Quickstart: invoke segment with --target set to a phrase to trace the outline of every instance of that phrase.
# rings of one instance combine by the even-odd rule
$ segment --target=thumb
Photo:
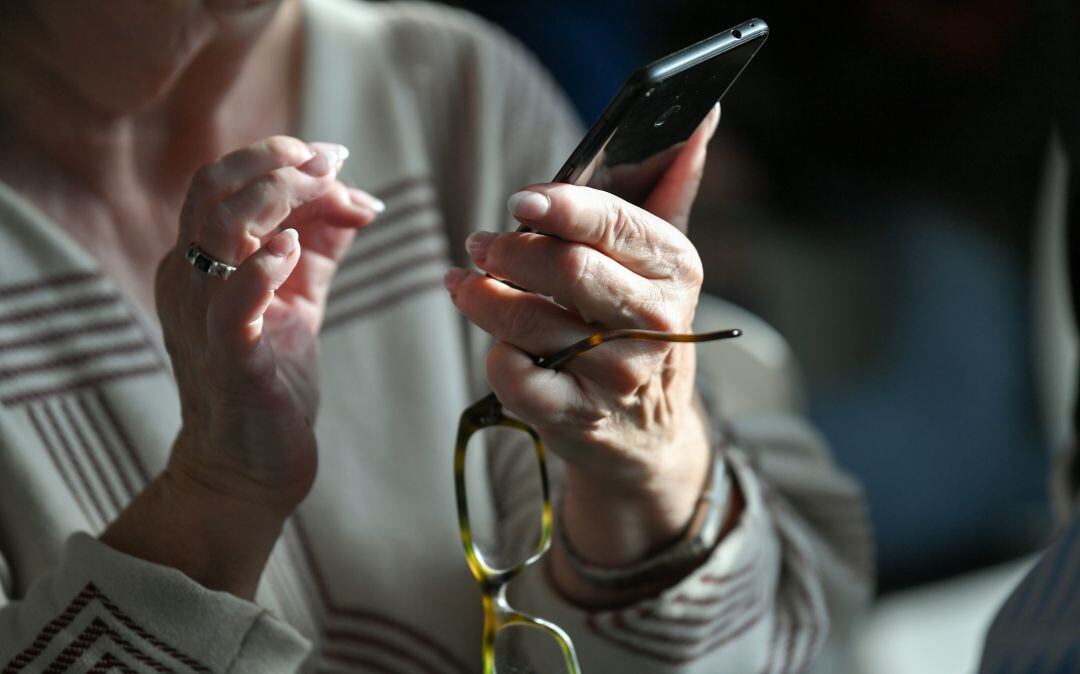
[[[685,144],[643,205],[646,210],[672,224],[685,234],[687,230],[689,214],[698,190],[704,169],[707,144],[715,132],[720,118],[720,105],[718,101]]]

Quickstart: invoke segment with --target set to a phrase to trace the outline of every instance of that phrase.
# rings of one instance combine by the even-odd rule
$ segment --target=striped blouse
[[[456,313],[440,284],[447,267],[466,263],[463,241],[471,230],[509,228],[504,199],[519,186],[549,178],[575,143],[580,130],[555,88],[523,51],[498,31],[460,12],[423,4],[306,0],[302,138],[343,142],[353,151],[342,178],[380,196],[389,206],[374,225],[360,232],[334,280],[321,341],[320,471],[311,493],[286,526],[262,577],[256,604],[203,588],[175,571],[119,554],[93,538],[164,465],[180,422],[177,393],[156,322],[111,281],[88,254],[11,189],[0,184],[0,618],[1,672],[261,672],[330,671],[464,674],[478,670],[481,626],[480,596],[462,555],[455,515],[451,455],[459,412],[485,392],[483,359],[490,342]],[[747,330],[747,339],[700,351],[701,385],[730,421],[737,439],[729,460],[747,498],[743,518],[702,567],[661,595],[622,609],[589,613],[569,604],[550,588],[541,568],[514,581],[515,603],[568,629],[579,649],[584,672],[677,673],[830,671],[829,660],[869,594],[872,562],[863,501],[858,487],[834,467],[819,437],[800,420],[782,341],[755,319],[722,302],[705,304],[701,320]],[[487,479],[517,480],[515,471],[492,458]],[[500,503],[484,506],[496,518]]]

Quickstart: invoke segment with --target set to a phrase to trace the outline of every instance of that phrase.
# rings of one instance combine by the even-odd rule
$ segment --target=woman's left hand
[[[631,327],[673,332],[690,332],[703,276],[700,258],[684,232],[703,169],[706,147],[719,119],[717,108],[696,131],[641,208],[610,194],[585,187],[558,184],[534,185],[510,197],[510,209],[517,220],[541,233],[475,233],[467,243],[476,267],[495,278],[461,269],[450,270],[445,281],[455,304],[470,320],[499,340],[488,355],[487,374],[492,388],[505,407],[536,428],[546,444],[566,461],[568,482],[563,502],[566,531],[578,552],[594,563],[611,566],[633,562],[673,542],[686,528],[704,484],[710,460],[707,426],[694,394],[695,356],[693,345],[628,341],[604,345],[574,360],[558,372],[536,367],[530,355],[547,355],[599,331]],[[503,279],[537,294],[519,291],[495,279]]]

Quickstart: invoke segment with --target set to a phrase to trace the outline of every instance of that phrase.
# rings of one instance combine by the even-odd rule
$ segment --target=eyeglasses
[[[541,559],[551,546],[553,516],[545,451],[537,431],[526,423],[505,415],[501,404],[493,392],[462,412],[457,433],[454,461],[455,483],[460,534],[469,568],[481,587],[484,622],[482,641],[483,674],[496,674],[497,662],[503,669],[497,673],[528,672],[580,674],[580,669],[571,639],[563,629],[548,621],[513,609],[507,600],[506,589],[511,580]],[[470,519],[466,479],[468,449],[477,445],[469,442],[479,431],[498,428],[526,434],[530,440],[530,459],[538,469],[539,491],[535,499],[529,499],[532,509],[517,511],[514,522],[525,521],[532,534],[527,542],[499,540],[498,526],[490,527],[496,531],[489,541],[481,541]],[[533,358],[537,366],[557,371],[573,359],[604,343],[617,340],[638,340],[677,343],[704,342],[739,337],[741,330],[729,330],[692,334],[667,333],[647,330],[624,329],[597,333],[546,357]],[[531,668],[525,670],[523,661],[531,662]],[[538,659],[551,664],[538,666]]]

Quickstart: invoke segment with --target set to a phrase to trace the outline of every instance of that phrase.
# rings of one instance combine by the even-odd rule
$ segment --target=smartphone
[[[721,100],[767,38],[769,28],[761,19],[752,19],[649,64],[630,77],[609,104],[555,177],[553,181],[597,187],[638,205],[644,202],[686,141],[717,102]]]

